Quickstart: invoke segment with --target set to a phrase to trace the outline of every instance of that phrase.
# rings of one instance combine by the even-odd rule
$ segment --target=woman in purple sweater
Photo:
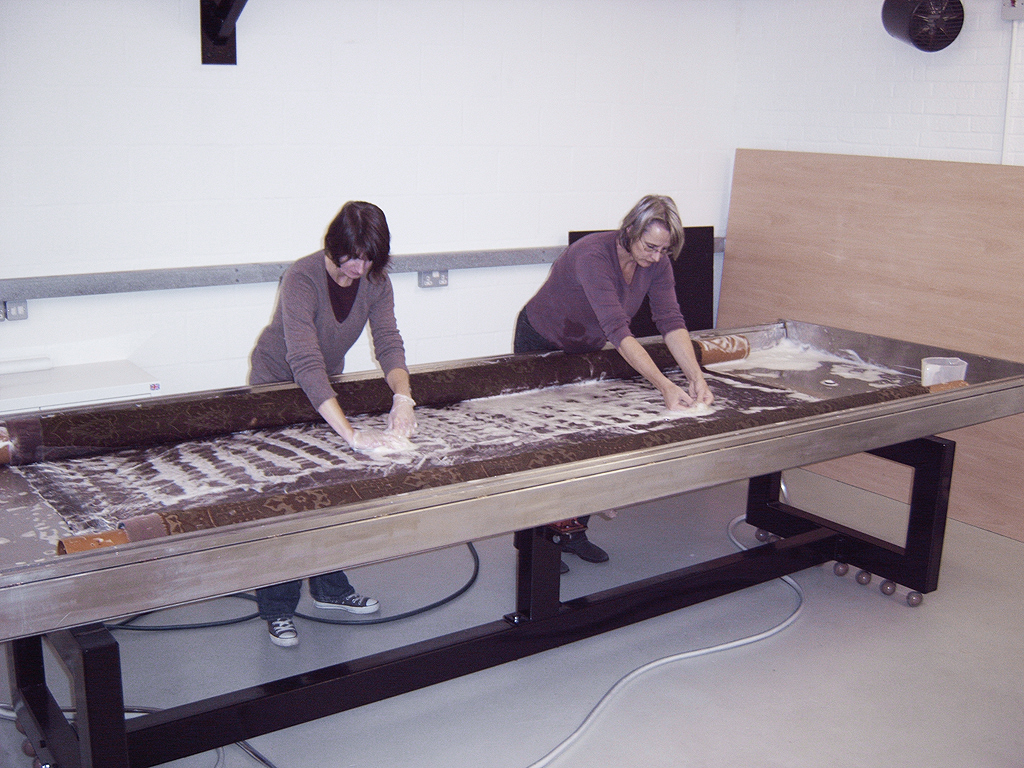
[[[250,385],[295,381],[324,419],[354,449],[363,451],[384,447],[412,434],[416,425],[404,347],[395,319],[393,289],[387,270],[390,259],[390,232],[384,215],[378,206],[365,202],[346,202],[327,230],[323,250],[295,261],[282,276],[277,304],[270,324],[263,330],[251,355]],[[353,428],[344,413],[328,377],[343,373],[345,356],[369,322],[375,356],[394,395],[386,431]],[[300,598],[301,580],[258,589],[256,593],[260,616],[267,621],[271,642],[284,648],[299,644],[293,617]],[[372,613],[380,609],[378,600],[357,594],[342,570],[309,578],[310,592],[316,607],[343,610],[354,613]]]
[[[617,231],[593,233],[572,244],[555,260],[547,280],[519,314],[515,331],[514,352],[563,350],[567,352],[597,351],[609,342],[633,368],[659,391],[668,409],[676,410],[700,403],[710,405],[714,398],[699,367],[678,301],[671,261],[677,258],[683,244],[683,229],[675,204],[670,197],[649,195],[641,199],[628,213]],[[686,390],[667,379],[629,330],[630,322],[647,295],[650,299],[652,318],[688,383]],[[587,516],[556,524],[562,550],[577,555],[588,562],[605,562],[609,555],[586,538]]]

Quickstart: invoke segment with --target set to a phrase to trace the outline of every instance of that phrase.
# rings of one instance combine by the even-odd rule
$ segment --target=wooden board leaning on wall
[[[1024,283],[1024,167],[904,159],[740,149],[736,152],[717,326],[734,328],[784,317],[1024,362],[1024,307],[1019,296]],[[1024,541],[1024,518],[1017,477],[1024,455],[1024,416],[1016,416],[943,435],[958,442],[949,513],[952,518]],[[864,467],[853,460],[821,470],[856,485]],[[906,489],[893,487],[889,495],[898,499]]]

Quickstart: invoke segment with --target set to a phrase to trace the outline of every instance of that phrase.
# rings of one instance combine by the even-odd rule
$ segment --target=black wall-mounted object
[[[931,52],[942,50],[952,43],[961,31],[964,20],[964,9],[960,0],[885,0],[882,9],[882,21],[887,32],[894,37],[908,43],[921,50]]]
[[[684,245],[678,257],[673,263],[676,293],[683,316],[690,331],[714,329],[714,226],[684,227]],[[643,303],[630,324],[630,331],[638,338],[660,335],[651,316],[649,299],[645,297]],[[588,234],[602,230],[569,232],[569,245]]]
[[[200,8],[201,18],[202,64],[228,64],[233,65],[237,63],[235,24],[248,0],[201,0]]]

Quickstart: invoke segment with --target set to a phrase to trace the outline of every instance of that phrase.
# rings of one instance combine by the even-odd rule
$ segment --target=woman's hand
[[[393,398],[393,405],[387,419],[388,431],[407,438],[416,430],[417,424],[414,412],[415,401],[410,396],[396,393]]]
[[[694,402],[694,398],[685,390],[666,379],[666,382],[661,390],[667,410],[682,410],[691,406]]]
[[[682,410],[699,404],[710,405],[715,398],[702,376],[698,381],[690,380],[686,391],[669,381],[662,391],[666,406],[670,410]]]
[[[688,388],[688,392],[694,403],[698,404],[711,405],[714,400],[714,396],[704,378],[702,377],[695,381],[691,379]]]

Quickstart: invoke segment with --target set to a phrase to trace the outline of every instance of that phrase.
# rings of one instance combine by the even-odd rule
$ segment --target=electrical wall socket
[[[1012,21],[1024,19],[1024,0],[1003,0],[1002,5],[1002,19]]]
[[[433,270],[431,271],[418,271],[418,286],[422,288],[441,287],[448,285],[448,270]]]
[[[7,321],[8,320],[14,321],[19,320],[24,320],[28,317],[26,300],[10,300],[3,302]]]

